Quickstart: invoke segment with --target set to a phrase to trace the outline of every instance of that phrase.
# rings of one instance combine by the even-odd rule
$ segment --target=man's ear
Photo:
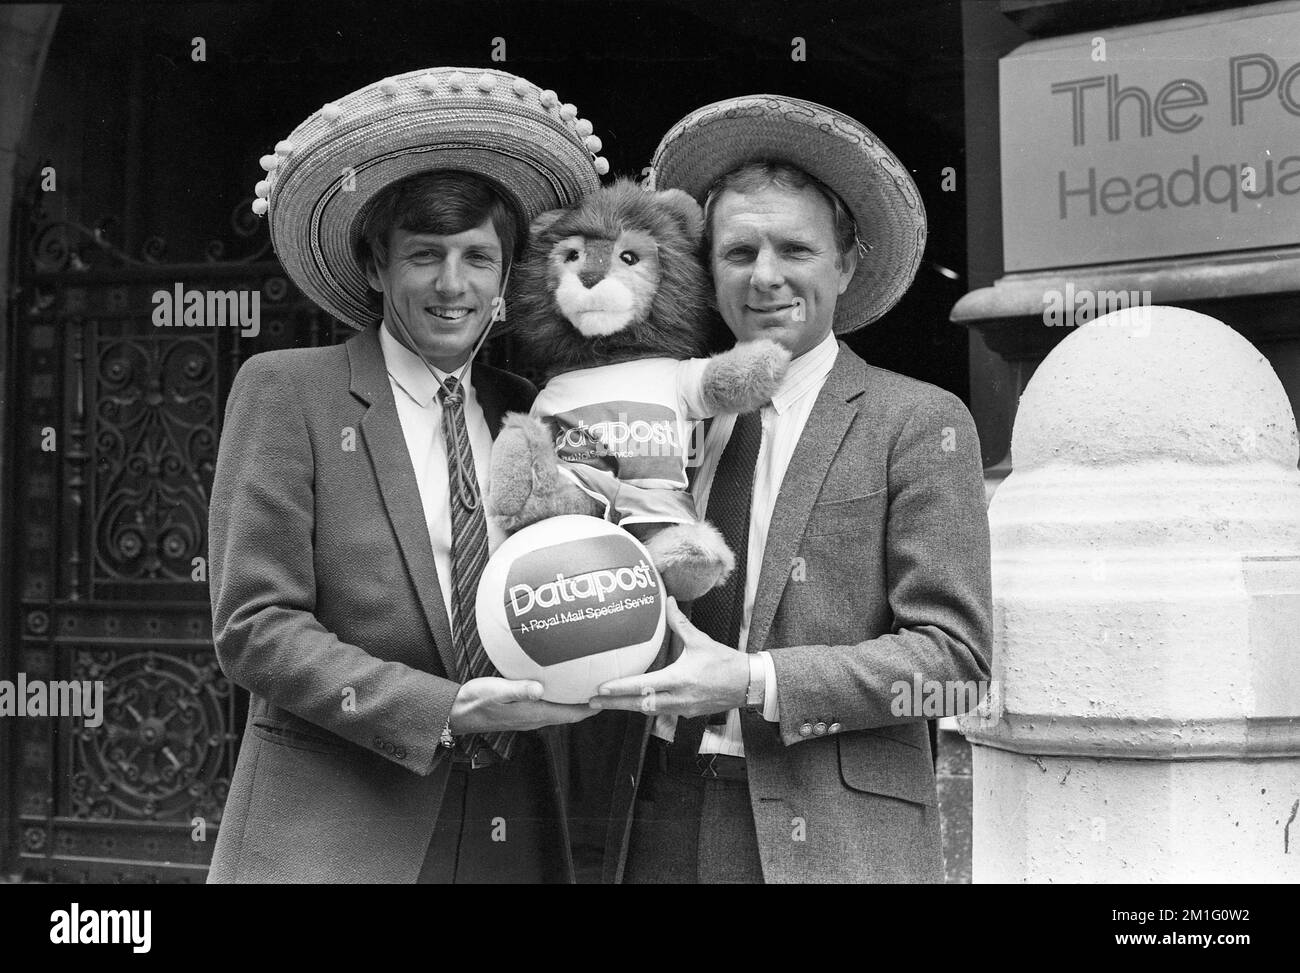
[[[566,211],[565,209],[554,209],[540,214],[534,218],[529,227],[529,235],[530,239],[534,239],[552,226]]]
[[[840,255],[840,281],[838,294],[843,295],[859,266],[860,260],[860,254],[856,242],[848,252]]]
[[[356,246],[356,253],[367,281],[371,289],[382,293],[384,289],[383,282],[379,275],[379,261],[375,250],[366,239],[361,239]],[[385,253],[391,257],[391,230],[385,234],[386,240]]]
[[[698,245],[703,235],[704,221],[703,209],[689,194],[680,189],[674,188],[655,192],[656,200],[672,213],[693,245]]]
[[[369,254],[364,259],[364,265],[365,275],[371,289],[382,293],[384,289],[383,283],[377,272],[375,259],[373,254]]]

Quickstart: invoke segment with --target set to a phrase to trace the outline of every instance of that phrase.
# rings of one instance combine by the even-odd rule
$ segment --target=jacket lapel
[[[809,518],[833,459],[858,408],[850,402],[866,389],[866,370],[864,363],[840,341],[836,361],[819,394],[789,464],[773,511],[751,618],[746,650],[752,652],[762,650],[790,573],[791,565]]]
[[[361,435],[374,470],[385,507],[416,590],[416,594],[431,631],[448,678],[457,678],[457,668],[450,625],[443,599],[419,491],[384,362],[376,325],[348,341],[351,375],[351,392],[370,406],[361,422]]]

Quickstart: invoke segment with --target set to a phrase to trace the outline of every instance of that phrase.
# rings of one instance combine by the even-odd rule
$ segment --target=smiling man
[[[499,311],[507,255],[513,256],[520,241],[514,215],[488,182],[469,173],[436,172],[410,177],[387,188],[372,202],[361,229],[362,254],[370,287],[382,297],[385,333],[446,375],[466,364],[489,320]]]
[[[706,198],[708,221],[708,248],[719,310],[739,343],[768,337],[784,345],[797,360],[825,343],[831,334],[837,297],[845,291],[857,266],[858,254],[852,221],[838,198],[799,169],[767,162],[746,164],[718,181]]]
[[[214,642],[224,672],[250,692],[249,717],[209,873],[212,882],[565,882],[573,879],[564,815],[565,772],[555,726],[583,720],[592,710],[540,701],[540,683],[500,679],[486,657],[475,626],[474,601],[483,565],[501,539],[482,512],[492,443],[506,412],[527,410],[536,391],[524,380],[473,360],[495,316],[529,221],[543,211],[572,204],[598,186],[597,163],[574,122],[555,110],[555,95],[508,74],[440,68],[390,78],[340,99],[314,114],[262,161],[268,175],[256,188],[278,255],[294,282],[323,309],[361,332],[343,345],[255,354],[240,369],[230,393],[209,512]]]
[[[791,351],[792,363],[770,405],[747,415],[718,417],[709,431],[693,486],[696,502],[736,551],[737,568],[727,583],[693,602],[690,618],[669,605],[679,656],[659,671],[606,683],[591,706],[632,712],[615,775],[603,878],[631,882],[934,882],[943,877],[935,780],[923,714],[894,715],[895,687],[917,678],[964,683],[988,679],[992,638],[989,544],[978,436],[960,400],[940,389],[869,365],[836,338],[884,316],[911,284],[925,243],[925,211],[907,170],[870,131],[850,117],[799,99],[761,94],[705,106],[678,123],[661,141],[651,170],[654,189],[681,188],[704,203],[708,254],[718,308],[738,342],[772,337]]]

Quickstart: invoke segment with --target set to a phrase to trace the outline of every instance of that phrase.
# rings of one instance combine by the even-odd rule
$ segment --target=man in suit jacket
[[[710,264],[720,313],[739,341],[775,337],[794,357],[783,387],[759,413],[717,420],[709,431],[694,487],[698,502],[737,550],[737,572],[727,584],[694,602],[690,621],[674,605],[669,621],[681,644],[676,661],[657,672],[605,684],[591,705],[641,714],[630,720],[617,765],[603,875],[608,882],[938,882],[943,877],[935,780],[925,714],[912,709],[913,679],[979,692],[990,671],[991,611],[989,552],[979,444],[971,417],[959,400],[938,388],[869,366],[835,337],[884,315],[912,281],[924,241],[924,213],[906,169],[859,123],[824,107],[777,96],[753,96],[704,107],[677,124],[660,145],[653,168],[655,188],[681,187],[705,203]]]
[[[559,727],[589,717],[590,708],[541,702],[541,684],[496,677],[478,639],[472,604],[484,561],[502,537],[482,514],[491,444],[507,411],[526,411],[536,393],[529,382],[472,360],[499,309],[509,265],[520,253],[528,221],[543,210],[570,204],[599,183],[581,135],[549,108],[544,91],[502,72],[484,72],[469,91],[463,71],[439,69],[391,78],[341,99],[305,122],[262,163],[272,178],[258,185],[280,258],[295,282],[324,308],[361,331],[342,346],[256,354],[239,371],[229,397],[210,510],[214,642],[224,671],[251,692],[247,728],[215,848],[209,881],[430,882],[573,881],[564,815],[565,761]],[[366,174],[349,190],[347,172]]]

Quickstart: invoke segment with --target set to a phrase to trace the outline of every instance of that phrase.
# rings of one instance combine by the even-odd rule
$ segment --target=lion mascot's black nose
[[[589,241],[587,245],[584,265],[578,276],[583,286],[589,289],[605,278],[608,273],[613,243],[609,241]]]

